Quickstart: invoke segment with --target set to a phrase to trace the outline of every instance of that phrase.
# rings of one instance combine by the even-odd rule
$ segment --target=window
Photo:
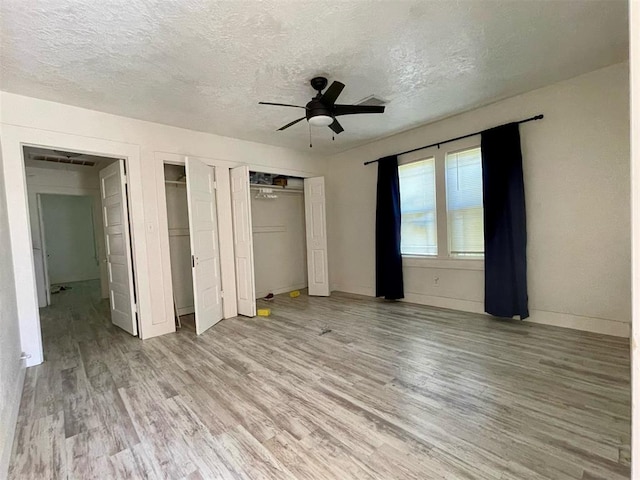
[[[401,254],[407,256],[428,256],[440,259],[456,258],[479,259],[484,255],[484,234],[481,148],[478,146],[480,137],[471,137],[446,145],[450,148],[436,147],[407,155],[402,158],[398,169],[400,186],[401,216]]]
[[[483,211],[482,175],[481,151],[479,147],[454,153],[446,154],[446,183],[447,219],[449,246],[449,251],[452,256],[478,256],[484,254]]]
[[[401,254],[406,255],[437,255],[437,228],[435,178],[435,158],[431,158],[399,166],[400,197],[401,205]]]

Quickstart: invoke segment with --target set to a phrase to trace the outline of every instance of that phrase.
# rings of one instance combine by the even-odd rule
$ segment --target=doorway
[[[197,335],[201,335],[224,317],[219,229],[218,224],[218,200],[216,194],[216,169],[195,158],[187,158],[184,165],[164,164],[165,191],[171,274],[173,311],[177,326],[181,327],[183,323],[194,330]]]
[[[23,153],[37,295],[42,324],[55,311],[61,316],[61,308],[73,309],[76,321],[80,311],[88,322],[94,312],[103,312],[107,321],[134,336],[138,334],[128,209],[127,190],[124,171],[125,160],[37,147],[24,146]],[[49,331],[42,325],[43,335]]]
[[[256,291],[256,298],[270,298],[275,295],[306,289],[308,285],[307,266],[304,185],[302,178],[292,177],[256,172],[251,172],[250,176],[252,228],[255,264],[254,268]]]
[[[58,293],[71,283],[93,281],[99,286],[101,275],[96,231],[98,226],[94,218],[94,197],[87,195],[71,195],[36,193],[40,241],[40,256],[34,245],[34,260],[37,266],[39,305],[46,306],[51,305],[51,293]]]
[[[309,296],[329,296],[328,263],[326,223],[326,196],[323,176],[306,178],[252,171],[244,179],[239,171],[235,178],[232,172],[232,189],[234,213],[234,227],[248,221],[251,240],[251,259],[249,271],[253,282],[251,294],[251,306],[255,315],[257,300],[271,300],[275,295],[290,292],[295,296],[300,294],[299,290],[306,288]],[[249,274],[238,268],[239,313],[243,313],[240,309],[242,286]],[[251,193],[246,207],[235,199],[245,197],[245,190]],[[237,237],[241,237],[242,227],[233,232]]]

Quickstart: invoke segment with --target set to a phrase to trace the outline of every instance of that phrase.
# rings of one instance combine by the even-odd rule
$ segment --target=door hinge
[[[220,291],[220,298],[224,298],[224,292],[222,291]]]
[[[195,268],[195,259],[194,255],[191,256],[192,262],[192,268]]]
[[[216,190],[217,190],[217,183],[215,180],[213,183],[213,189]]]

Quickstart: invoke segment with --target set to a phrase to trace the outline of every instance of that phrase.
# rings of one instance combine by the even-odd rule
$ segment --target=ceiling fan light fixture
[[[326,115],[318,115],[311,117],[308,121],[310,125],[315,126],[328,126],[332,124],[334,120],[332,116]]]

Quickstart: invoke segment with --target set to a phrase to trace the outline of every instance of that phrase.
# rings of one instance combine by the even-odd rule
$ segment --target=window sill
[[[448,269],[484,271],[484,258],[449,258],[409,255],[402,255],[403,267],[420,268]]]

